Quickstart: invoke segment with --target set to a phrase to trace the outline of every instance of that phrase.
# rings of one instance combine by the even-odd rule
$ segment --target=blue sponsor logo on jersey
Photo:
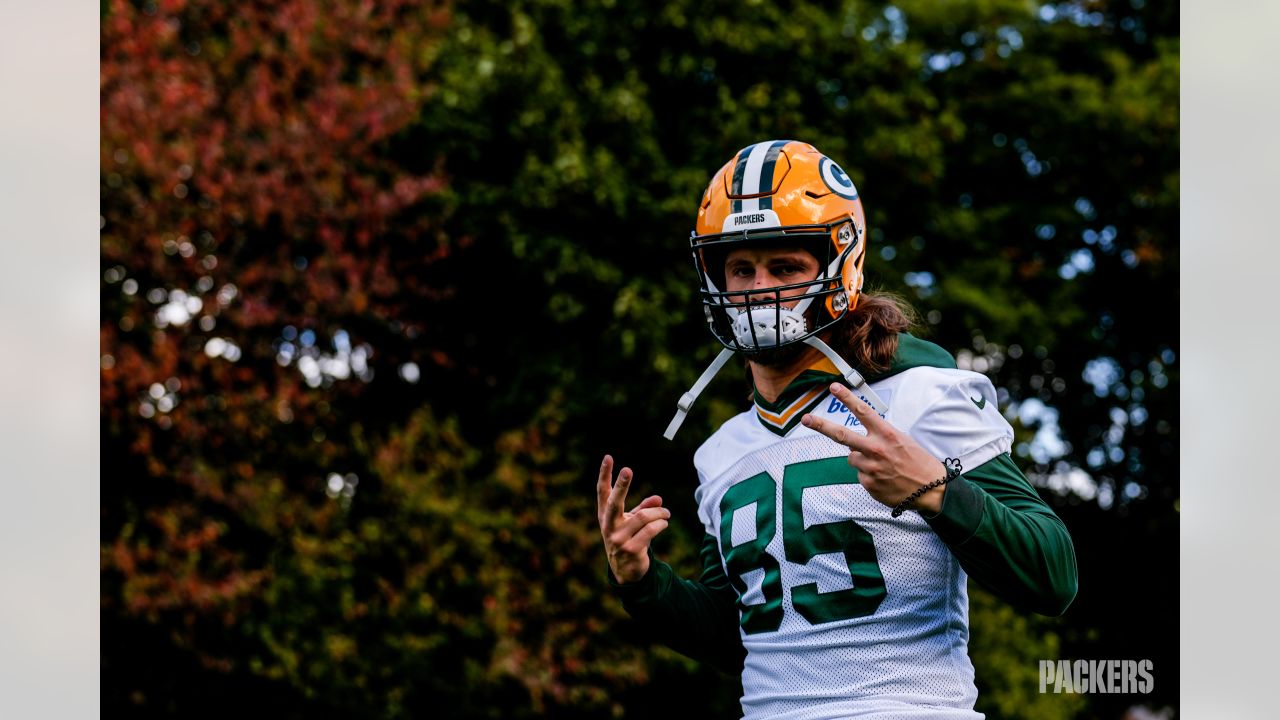
[[[844,420],[844,426],[862,426],[861,422],[844,404],[833,396],[827,409],[827,414],[846,414],[847,416]],[[859,396],[865,403],[870,404],[865,396]],[[886,417],[884,413],[879,413],[882,418]]]

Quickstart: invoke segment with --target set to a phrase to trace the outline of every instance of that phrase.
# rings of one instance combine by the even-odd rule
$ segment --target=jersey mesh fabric
[[[781,438],[760,426],[753,413],[745,413],[727,422],[700,450],[695,460],[702,481],[695,495],[706,531],[721,541],[721,562],[733,548],[756,539],[756,504],[732,509],[721,505],[727,491],[765,472],[774,481],[774,531],[764,550],[778,562],[782,618],[776,629],[741,631],[747,657],[743,668],[743,717],[818,720],[829,718],[981,718],[972,708],[975,701],[974,670],[967,653],[968,632],[966,575],[943,542],[916,512],[892,519],[890,508],[876,501],[856,481],[856,472],[844,462],[848,449],[800,425]],[[999,413],[970,401],[980,390],[995,395],[985,377],[957,370],[919,369],[886,380],[884,390],[897,397],[888,417],[898,427],[911,428],[924,418],[919,442],[936,455],[946,453],[980,463],[1007,449],[1013,433]],[[791,518],[791,532],[826,523],[854,523],[868,534],[884,585],[883,600],[868,614],[811,622],[796,609],[793,588],[815,582],[819,594],[838,593],[857,586],[844,551],[819,553],[795,562],[787,560],[787,514],[799,512],[801,521]],[[746,584],[739,610],[763,605],[764,569],[738,573]],[[789,506],[785,486],[796,479],[786,468],[833,458],[820,466],[822,477],[807,476],[797,509],[794,486]],[[839,404],[824,400],[818,409],[830,419],[841,418]],[[950,411],[939,433],[927,429],[940,408]],[[726,547],[720,524],[732,522]]]

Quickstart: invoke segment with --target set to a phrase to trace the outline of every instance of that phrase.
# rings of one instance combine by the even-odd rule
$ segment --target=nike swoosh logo
[[[969,398],[980,410],[985,408],[986,402],[987,402],[985,398],[980,396],[980,399]]]

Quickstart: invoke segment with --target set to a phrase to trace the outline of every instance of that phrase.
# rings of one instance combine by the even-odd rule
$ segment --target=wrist
[[[650,569],[650,558],[648,552],[633,562],[624,563],[620,566],[610,563],[610,569],[619,584],[632,585],[642,581]]]
[[[922,485],[893,507],[891,514],[894,518],[899,517],[906,509],[913,509],[923,512],[937,514],[941,510],[943,495],[940,490],[944,491],[946,483],[950,482],[960,475],[963,469],[958,459],[948,458],[943,463],[943,473],[942,477]],[[931,494],[937,499],[930,499],[928,508],[924,503],[925,497]]]
[[[935,515],[941,512],[944,502],[944,498],[947,487],[945,483],[925,493],[915,504],[914,509],[922,513],[930,515]]]

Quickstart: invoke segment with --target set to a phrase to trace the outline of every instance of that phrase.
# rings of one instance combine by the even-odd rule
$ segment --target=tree
[[[115,480],[103,497],[104,706],[178,712],[233,707],[244,692],[287,715],[401,716],[437,711],[459,716],[644,714],[667,707],[652,687],[678,691],[708,715],[736,712],[737,683],[662,649],[649,653],[608,594],[588,486],[605,451],[636,467],[639,489],[660,492],[677,516],[655,550],[692,573],[698,529],[689,456],[697,441],[741,406],[742,385],[720,379],[701,400],[674,445],[658,439],[676,400],[716,351],[700,324],[685,241],[704,182],[739,147],[770,136],[804,139],[841,161],[864,194],[871,230],[870,282],[908,295],[928,320],[921,332],[994,380],[1019,433],[1018,457],[1073,530],[1081,566],[1081,595],[1063,620],[1035,620],[974,593],[972,624],[982,710],[1001,718],[1024,706],[1035,656],[1155,658],[1156,703],[1176,703],[1176,683],[1161,681],[1178,657],[1173,609],[1154,601],[1175,585],[1177,316],[1161,309],[1177,292],[1177,10],[1123,4],[921,3],[672,3],[474,2],[460,6],[291,2],[220,8],[208,3],[111,4],[102,26],[103,463]],[[1079,701],[1047,696],[1033,713],[1074,714]],[[1089,714],[1113,714],[1132,698],[1090,697]]]

